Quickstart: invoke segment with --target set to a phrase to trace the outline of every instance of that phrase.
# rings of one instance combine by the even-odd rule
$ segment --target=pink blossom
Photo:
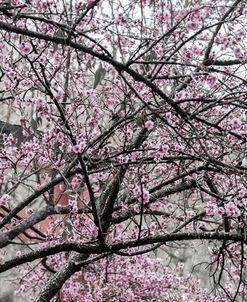
[[[241,122],[239,118],[235,118],[231,120],[231,124],[233,129],[235,130],[240,128],[240,124]]]
[[[208,216],[212,216],[216,214],[214,213],[217,213],[216,205],[210,202],[207,202],[206,207],[206,212]]]
[[[193,58],[193,54],[191,50],[187,48],[184,48],[182,51],[182,53],[183,57],[186,62],[190,62],[192,59]]]
[[[239,214],[241,214],[239,209],[235,204],[234,202],[230,201],[230,202],[226,204],[225,208],[226,212],[227,215],[231,217],[237,217],[241,215]]]
[[[27,156],[30,160],[31,159],[34,157],[34,152],[30,151],[31,152],[28,152]]]
[[[203,221],[199,221],[197,225],[198,225],[198,228],[206,229],[208,225],[207,223]]]
[[[193,210],[187,210],[186,212],[186,216],[189,218],[193,217],[195,214]]]
[[[236,58],[240,59],[244,59],[244,54],[240,47],[238,46],[234,48],[234,53],[236,57]]]
[[[145,126],[148,130],[152,130],[154,126],[154,123],[150,120],[149,120],[145,122]]]
[[[207,77],[206,81],[211,88],[214,88],[216,83],[217,79],[214,75],[211,75]]]
[[[187,28],[191,30],[195,30],[198,29],[199,25],[200,24],[196,21],[189,21],[187,24]]]
[[[73,190],[74,190],[78,189],[81,184],[82,179],[81,179],[80,175],[77,175],[73,177],[71,181],[71,185]]]
[[[225,209],[222,207],[218,207],[217,212],[216,212],[219,216],[223,216],[225,213]]]
[[[64,138],[64,134],[61,132],[60,131],[57,135],[57,139],[59,142],[63,142]]]
[[[148,190],[147,189],[143,189],[143,194],[142,195],[144,203],[148,203],[150,199],[150,194]]]
[[[247,193],[245,189],[241,189],[239,192],[239,197],[242,198],[246,196],[247,196]]]
[[[123,14],[119,14],[116,20],[116,22],[122,24],[120,23],[125,23],[126,21],[126,20]]]
[[[81,145],[74,145],[72,149],[74,151],[72,152],[79,153],[83,150],[82,149]]]
[[[25,43],[23,42],[20,47],[21,52],[24,54],[28,54],[31,52],[31,48],[32,49],[30,44],[29,43]]]
[[[10,196],[7,194],[3,194],[0,198],[0,206],[8,206],[9,200],[10,200]]]
[[[32,208],[28,208],[26,211],[27,215],[30,215],[34,213],[34,210]]]

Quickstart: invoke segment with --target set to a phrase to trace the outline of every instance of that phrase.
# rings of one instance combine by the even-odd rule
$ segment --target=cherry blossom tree
[[[37,302],[56,301],[71,302],[96,301],[139,301],[246,301],[246,242],[247,169],[246,150],[247,127],[246,104],[247,63],[246,32],[247,4],[245,0],[136,0],[70,0],[66,1],[38,0],[11,0],[0,2],[0,94],[2,110],[0,157],[1,184],[0,207],[0,221],[1,273],[12,269],[20,271],[15,281],[19,286],[17,293]],[[189,271],[184,269],[186,265],[185,249],[194,254],[195,260]],[[206,274],[209,282],[206,286],[197,277]],[[10,252],[13,245],[19,249],[16,255]]]

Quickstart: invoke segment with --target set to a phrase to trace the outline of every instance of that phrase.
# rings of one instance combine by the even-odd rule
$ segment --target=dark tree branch
[[[92,242],[92,243],[85,244],[75,243],[75,242],[59,244],[54,246],[49,247],[40,249],[36,251],[20,256],[14,258],[0,265],[0,273],[1,273],[19,265],[52,255],[63,252],[70,251],[74,251],[83,254],[87,255],[92,254],[99,254],[111,252],[112,253],[126,249],[131,248],[139,247],[159,243],[164,244],[168,242],[182,241],[201,240],[216,240],[218,241],[227,240],[235,242],[240,242],[247,243],[246,239],[244,235],[235,233],[215,232],[196,232],[192,233],[188,232],[182,233],[177,232],[171,234],[151,236],[148,236],[144,238],[140,238],[139,240],[134,240],[117,243],[112,245],[103,247],[97,243]],[[69,269],[75,265],[74,261],[73,263],[68,264]]]

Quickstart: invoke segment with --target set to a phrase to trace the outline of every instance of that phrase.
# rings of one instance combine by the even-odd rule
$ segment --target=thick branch
[[[145,245],[161,243],[164,244],[167,242],[183,241],[200,240],[215,240],[219,241],[224,240],[230,240],[236,242],[242,242],[246,244],[247,241],[244,234],[220,232],[200,232],[186,233],[174,233],[162,235],[150,236],[145,237],[138,240],[133,240],[122,242],[107,246],[102,247],[102,245],[95,243],[82,244],[74,242],[68,243],[59,244],[54,246],[49,247],[40,249],[36,251],[28,253],[24,255],[16,257],[0,265],[0,273],[1,273],[19,265],[62,252],[71,251],[82,253],[87,255],[92,254],[99,254],[109,252],[114,252],[130,248],[145,246]]]

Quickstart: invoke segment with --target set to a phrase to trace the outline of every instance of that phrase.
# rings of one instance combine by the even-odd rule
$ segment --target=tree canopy
[[[30,301],[94,302],[113,301],[131,302],[136,301],[244,301],[246,294],[246,248],[247,162],[246,154],[247,120],[246,112],[247,4],[245,0],[136,0],[58,0],[12,0],[0,2],[0,98],[1,102],[0,177],[0,243],[1,251],[0,274],[13,268],[19,271],[16,283],[20,284],[17,293],[27,295]],[[194,261],[188,271],[183,250],[193,254]],[[208,275],[209,284],[202,284],[194,270]],[[16,255],[10,252],[13,246],[19,249]]]

